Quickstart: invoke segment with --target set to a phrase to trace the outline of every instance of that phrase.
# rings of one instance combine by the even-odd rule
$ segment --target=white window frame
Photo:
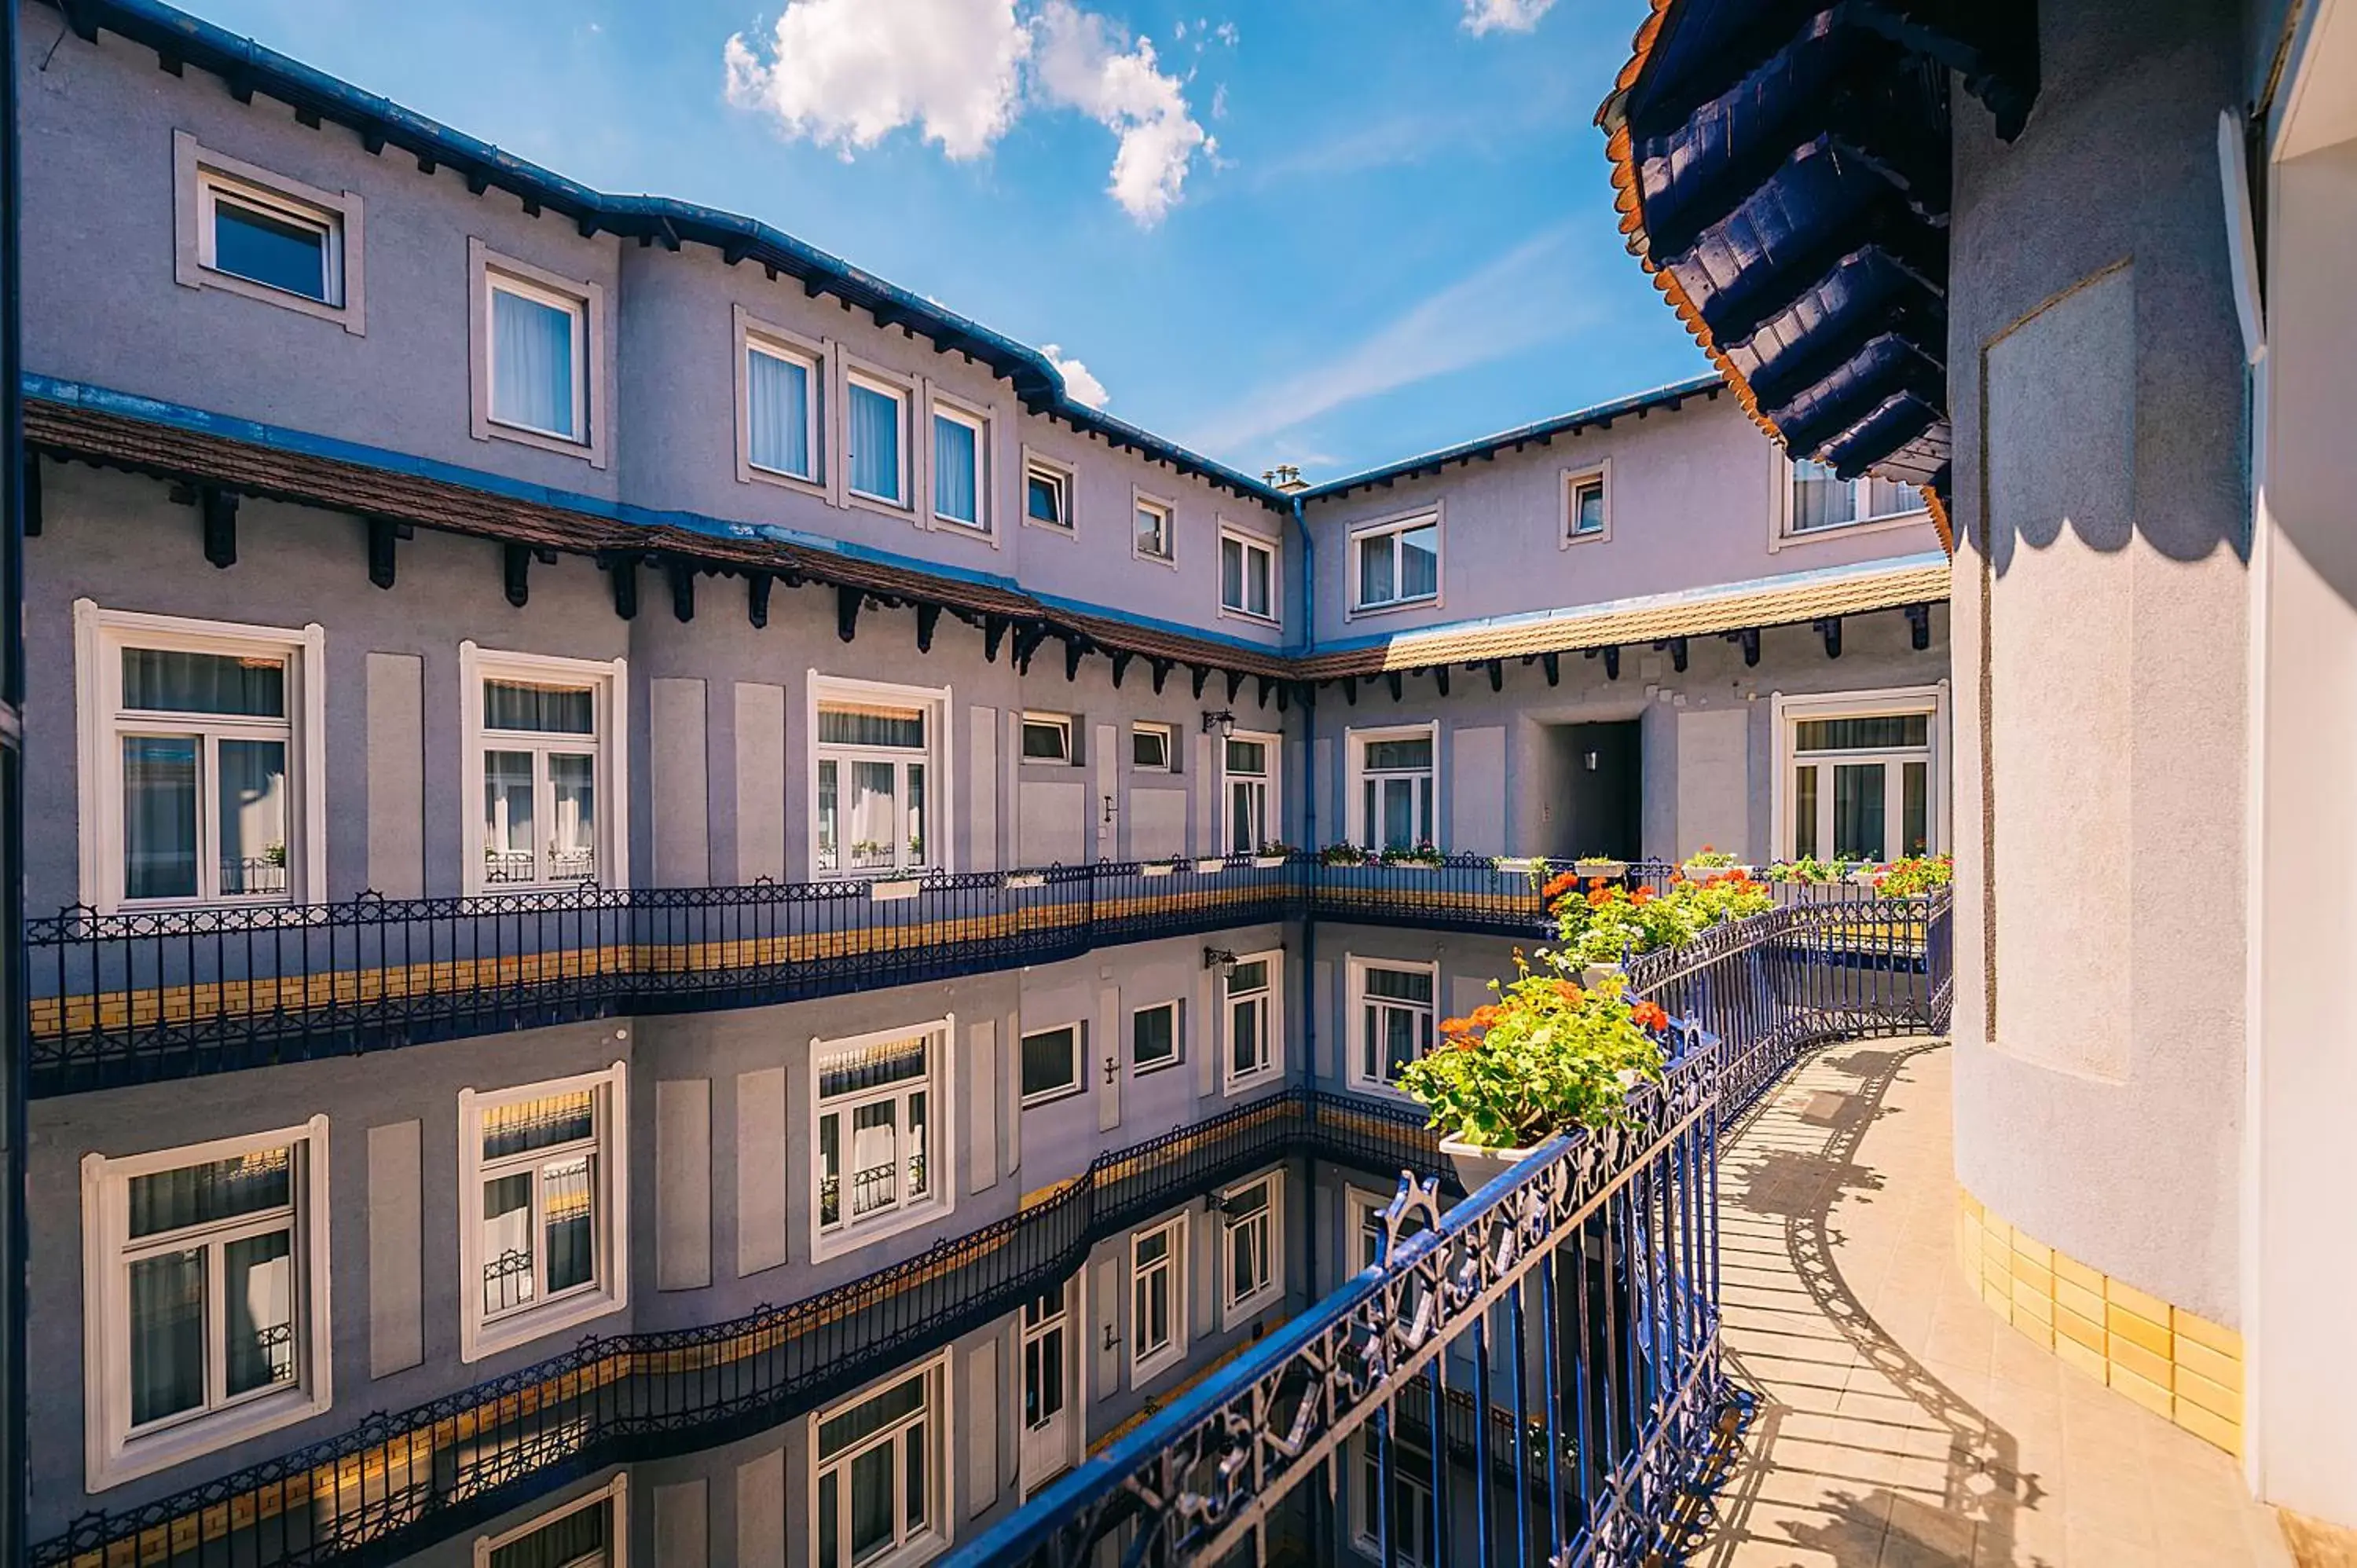
[[[1439,961],[1409,960],[1346,954],[1346,1004],[1348,1008],[1346,1031],[1349,1057],[1346,1071],[1352,1089],[1393,1097],[1408,1098],[1396,1083],[1370,1074],[1365,1068],[1370,1044],[1366,1035],[1367,978],[1369,972],[1377,969],[1426,974],[1431,981],[1433,998],[1426,1010],[1431,1015],[1428,1031],[1432,1044],[1437,1046],[1438,1025],[1443,1014]],[[1394,999],[1384,998],[1381,1004],[1409,1006]]]
[[[920,1226],[938,1225],[955,1211],[956,1109],[953,1100],[956,1015],[945,1015],[938,1019],[833,1039],[811,1038],[806,1067],[810,1186],[808,1218],[812,1262],[823,1262]],[[897,1202],[894,1208],[863,1221],[846,1217],[833,1230],[822,1230],[819,1123],[829,1107],[853,1104],[855,1096],[822,1103],[819,1093],[822,1057],[830,1052],[854,1051],[920,1035],[928,1036],[929,1069],[922,1087],[929,1096],[928,1193],[920,1202]]]
[[[1084,1018],[1018,1030],[1016,1069],[1020,1107],[1027,1109],[1054,1102],[1078,1095],[1087,1087],[1090,1047],[1088,1022]],[[1068,1083],[1032,1092],[1022,1092],[1021,1080],[1025,1047],[1030,1039],[1067,1031],[1071,1035],[1072,1076]]]
[[[1149,493],[1133,486],[1131,515],[1128,524],[1134,556],[1138,559],[1175,568],[1177,564],[1176,543],[1177,506],[1175,500]],[[1146,550],[1138,538],[1137,513],[1149,510],[1157,511],[1161,518],[1164,552],[1157,553]]]
[[[175,205],[175,282],[188,288],[219,290],[339,324],[349,334],[365,335],[364,202],[354,191],[330,192],[207,147],[186,131],[173,133]],[[325,265],[333,281],[328,300],[317,300],[218,269],[213,263],[216,232],[213,222],[216,196],[223,191],[239,202],[322,229],[327,238]]]
[[[1381,1520],[1367,1518],[1367,1503],[1361,1487],[1368,1466],[1380,1464],[1372,1445],[1372,1435],[1362,1431],[1347,1444],[1348,1506],[1353,1549],[1381,1561]],[[1437,1538],[1438,1520],[1430,1485],[1430,1456],[1406,1444],[1394,1430],[1393,1476],[1394,1486],[1404,1485],[1421,1494],[1421,1508]],[[1398,1568],[1441,1568],[1437,1563],[1426,1563],[1411,1552],[1410,1543],[1394,1540],[1393,1545]]]
[[[1240,775],[1247,779],[1257,777],[1265,780],[1265,797],[1262,806],[1264,842],[1281,842],[1283,831],[1282,758],[1283,736],[1278,733],[1238,730],[1221,738],[1216,753],[1219,763],[1219,792],[1217,800],[1219,835],[1224,853],[1231,856],[1258,854],[1259,843],[1233,843],[1232,800],[1225,743],[1234,739],[1263,746],[1268,765],[1264,775]]]
[[[470,236],[468,242],[472,350],[470,355],[471,435],[478,441],[503,440],[587,460],[594,468],[606,468],[608,459],[612,399],[608,392],[606,299],[605,287],[593,281],[570,278],[490,250],[480,239]],[[492,294],[495,281],[500,287],[574,312],[580,325],[576,341],[578,371],[574,387],[577,436],[573,438],[500,420],[492,416]]]
[[[596,886],[609,891],[629,888],[628,660],[598,660],[484,649],[468,639],[459,644],[462,754],[462,886],[467,897],[570,888],[577,885],[569,879],[491,884],[484,875],[484,754],[504,732],[486,731],[483,723],[483,688],[488,680],[512,680],[529,682],[588,684],[593,689],[596,828]]]
[[[1780,859],[1792,859],[1794,851],[1792,773],[1798,760],[1797,728],[1801,722],[1910,714],[1926,714],[1928,747],[1926,822],[1930,854],[1952,853],[1953,843],[1949,683],[1943,681],[1932,685],[1800,695],[1771,693],[1770,717],[1774,751],[1770,804],[1773,854]],[[1821,833],[1820,856],[1831,857]],[[1842,754],[1822,754],[1839,761]]]
[[[1607,456],[1588,465],[1564,467],[1559,477],[1559,548],[1567,549],[1575,545],[1609,542],[1612,536],[1614,512],[1611,460]],[[1600,529],[1587,532],[1575,532],[1578,512],[1577,499],[1579,489],[1591,482],[1602,489],[1604,523]]]
[[[1346,729],[1345,734],[1345,777],[1344,811],[1346,841],[1353,844],[1370,846],[1373,836],[1373,825],[1365,819],[1366,748],[1370,743],[1395,740],[1428,739],[1433,748],[1428,789],[1435,847],[1441,843],[1444,822],[1440,762],[1441,751],[1438,720],[1419,724]]]
[[[1215,1273],[1222,1331],[1232,1331],[1282,1299],[1286,1290],[1285,1171],[1278,1168],[1222,1187],[1217,1210],[1220,1223],[1215,1240]],[[1230,1216],[1226,1213],[1226,1202],[1252,1188],[1265,1186],[1267,1195],[1266,1225],[1267,1277],[1248,1293],[1238,1294],[1233,1275]]]
[[[1078,475],[1073,466],[1046,454],[1026,444],[1020,448],[1024,467],[1024,487],[1018,500],[1022,521],[1028,525],[1065,538],[1076,536]],[[1060,524],[1045,522],[1031,516],[1028,505],[1029,483],[1035,473],[1051,478],[1061,489],[1064,520]]]
[[[1284,601],[1281,546],[1277,541],[1259,532],[1230,522],[1222,518],[1218,530],[1219,550],[1214,572],[1220,575],[1218,614],[1222,618],[1241,619],[1257,625],[1275,627],[1282,623]],[[1243,551],[1243,591],[1249,599],[1250,557],[1256,551],[1267,556],[1270,609],[1264,615],[1241,607],[1228,606],[1224,595],[1224,556],[1228,542],[1236,542]]]
[[[1071,766],[1073,762],[1073,746],[1076,721],[1073,715],[1036,711],[1026,711],[1021,714],[1017,735],[1017,759],[1020,764],[1046,766]],[[1028,754],[1023,744],[1026,738],[1025,732],[1034,726],[1059,730],[1062,736],[1062,753],[1056,757],[1036,757]]]
[[[458,1094],[457,1186],[459,1260],[460,1359],[472,1363],[625,1309],[629,1301],[630,1256],[629,1067],[619,1059],[604,1069],[491,1090],[463,1088]],[[513,1103],[586,1090],[593,1092],[596,1154],[592,1167],[598,1208],[597,1278],[592,1284],[515,1311],[487,1318],[482,1306],[481,1189],[485,1179],[482,1141],[485,1112]]]
[[[822,1457],[819,1434],[825,1423],[917,1376],[928,1380],[922,1418],[928,1429],[926,1528],[864,1563],[858,1568],[908,1568],[938,1554],[954,1541],[950,1472],[953,1455],[950,1438],[955,1419],[949,1348],[875,1380],[851,1395],[808,1416],[806,1428],[805,1561],[814,1568],[835,1568],[818,1562],[819,1495],[823,1470],[846,1469],[853,1459],[883,1441],[895,1441],[903,1425],[890,1428],[891,1436],[871,1434],[836,1457]],[[845,1495],[837,1509],[838,1530],[846,1530],[850,1510],[847,1477]],[[896,1465],[893,1483],[897,1495],[904,1486],[903,1472]],[[848,1563],[848,1533],[840,1541]]]
[[[1132,1076],[1145,1076],[1178,1066],[1187,1058],[1185,1030],[1187,1010],[1184,998],[1172,998],[1164,1001],[1147,1004],[1131,1009],[1128,1050]],[[1136,1019],[1142,1015],[1168,1010],[1172,1015],[1172,1047],[1170,1056],[1142,1065],[1136,1058]]]
[[[914,450],[916,414],[920,403],[917,382],[846,353],[841,355],[843,394],[841,417],[833,422],[837,431],[837,459],[842,476],[845,503],[913,521],[919,517],[917,495],[921,476],[919,454]],[[851,447],[853,426],[851,394],[856,387],[895,398],[899,410],[899,498],[895,499],[856,489]],[[923,435],[930,453],[931,430],[929,424]]]
[[[1234,1066],[1234,1008],[1229,991],[1230,971],[1222,971],[1218,977],[1218,1044],[1223,1095],[1281,1078],[1285,1069],[1286,1021],[1285,952],[1280,947],[1261,951],[1238,954],[1237,963],[1266,962],[1268,977],[1262,1004],[1266,1059],[1254,1068],[1239,1074]]]
[[[1351,525],[1346,534],[1346,569],[1348,588],[1345,620],[1420,608],[1436,608],[1445,605],[1446,538],[1445,502],[1437,500],[1431,505],[1369,520]],[[1396,536],[1429,525],[1436,530],[1435,588],[1431,594],[1394,598],[1372,604],[1365,602],[1361,575],[1361,548],[1363,540],[1379,535]],[[1398,580],[1399,550],[1394,543],[1394,582]]]
[[[1131,725],[1131,744],[1128,760],[1130,768],[1156,773],[1174,772],[1178,753],[1176,726],[1166,723],[1138,720]],[[1161,743],[1164,755],[1160,764],[1141,762],[1136,757],[1137,740],[1146,736],[1156,736]]]
[[[927,446],[928,514],[933,529],[972,536],[994,536],[996,532],[992,501],[995,478],[992,446],[993,423],[988,411],[936,392],[929,399],[929,414],[925,435]],[[964,426],[973,434],[974,442],[974,488],[976,517],[971,522],[940,511],[941,478],[934,454],[935,433],[931,423],[942,418]]]
[[[1382,1217],[1392,1198],[1360,1187],[1345,1186],[1343,1194],[1344,1232],[1340,1240],[1343,1262],[1339,1267],[1337,1287],[1373,1264],[1363,1257],[1362,1243],[1370,1228],[1382,1230]]]
[[[83,1242],[83,1365],[86,1491],[96,1493],[322,1413],[332,1408],[333,1348],[330,1300],[328,1118],[324,1113],[295,1126],[131,1155],[85,1155],[81,1162],[81,1220]],[[215,1408],[167,1420],[135,1436],[130,1432],[131,1390],[128,1281],[129,1186],[133,1178],[281,1146],[294,1148],[292,1277],[299,1293],[294,1318],[302,1327],[297,1380],[289,1387],[251,1393]],[[209,1289],[221,1283],[209,1273]]]
[[[856,881],[951,874],[953,869],[954,838],[952,823],[955,796],[950,718],[954,710],[952,687],[927,688],[832,675],[812,669],[808,671],[805,724],[806,856],[810,881]],[[927,768],[927,854],[921,865],[906,860],[906,833],[895,840],[893,866],[863,870],[842,865],[829,871],[819,868],[819,712],[828,701],[923,707],[928,737],[922,759]],[[838,860],[848,861],[850,844],[838,844]],[[905,791],[899,800],[904,821],[907,804]],[[838,790],[845,783],[839,775]]]
[[[1138,1390],[1185,1359],[1189,1341],[1190,1292],[1189,1286],[1190,1221],[1189,1212],[1185,1210],[1132,1231],[1128,1251],[1129,1378],[1132,1390]],[[1139,1272],[1137,1258],[1139,1243],[1157,1234],[1168,1236],[1168,1251],[1164,1263],[1155,1265],[1165,1272],[1170,1294],[1169,1314],[1171,1334],[1168,1343],[1149,1349],[1143,1343],[1138,1301]]]
[[[81,897],[102,915],[124,909],[152,910],[323,903],[327,899],[324,629],[315,622],[295,629],[105,609],[85,597],[74,602]],[[264,654],[287,660],[288,893],[285,898],[244,896],[128,901],[124,896],[122,758],[119,736],[126,730],[262,727],[253,722],[197,714],[159,714],[150,722],[126,724],[122,704],[122,652],[128,647],[236,655]],[[218,821],[199,804],[199,877],[205,875],[206,843]]]
[[[1929,521],[1929,504],[1921,500],[1910,510],[1870,517],[1857,514],[1851,521],[1803,530],[1793,527],[1796,464],[1783,447],[1770,444],[1770,489],[1769,547],[1771,553],[1785,548],[1836,538],[1853,538],[1926,526]],[[1868,477],[1863,476],[1852,480],[1854,511],[1862,510],[1868,489]]]
[[[831,367],[835,353],[826,340],[811,338],[756,317],[740,306],[732,306],[737,478],[740,483],[774,485],[823,499],[829,496],[828,471]],[[809,375],[808,446],[813,473],[802,475],[756,465],[752,460],[750,397],[751,390],[748,356],[755,351],[801,364]]]
[[[606,1502],[609,1507],[609,1539],[605,1568],[627,1568],[629,1558],[628,1471],[617,1471],[608,1481],[565,1503],[551,1509],[503,1532],[478,1536],[473,1544],[473,1568],[489,1568],[494,1552],[570,1515]]]

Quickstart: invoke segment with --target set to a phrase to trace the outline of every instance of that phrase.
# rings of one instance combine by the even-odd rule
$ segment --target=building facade
[[[1952,845],[1946,554],[1914,490],[1790,464],[1713,378],[1660,390],[1318,486],[1255,480],[1068,400],[1044,358],[749,220],[580,188],[145,0],[23,10],[26,258],[27,776],[31,1535],[45,1563],[147,1537],[263,1562],[401,1551],[431,1562],[913,1563],[979,1524],[1361,1263],[1367,1213],[1418,1150],[1395,1072],[1537,932],[1533,857],[1896,857]]]

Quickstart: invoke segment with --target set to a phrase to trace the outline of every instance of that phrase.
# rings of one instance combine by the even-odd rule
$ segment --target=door
[[[1020,1362],[1022,1385],[1021,1393],[1020,1477],[1027,1497],[1071,1464],[1071,1349],[1069,1283],[1053,1287],[1028,1301],[1024,1308]]]
[[[1932,778],[1933,752],[1931,714],[1915,713],[1804,719],[1793,725],[1788,831],[1792,856],[1880,863],[1939,851]]]

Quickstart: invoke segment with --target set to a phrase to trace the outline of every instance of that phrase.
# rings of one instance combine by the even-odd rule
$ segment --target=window
[[[916,1028],[888,1030],[813,1047],[815,1171],[813,1260],[820,1260],[946,1214],[954,1203],[950,1183],[935,1179],[948,1169],[948,1126],[941,1110],[947,1078],[951,1019]]]
[[[1349,732],[1345,756],[1350,774],[1347,830],[1354,842],[1374,851],[1406,849],[1436,843],[1437,725],[1395,730]]]
[[[855,376],[848,381],[847,476],[852,494],[897,507],[905,507],[907,492],[906,424],[909,398],[904,391],[871,378]]]
[[[1131,1382],[1135,1388],[1183,1358],[1187,1344],[1187,1261],[1188,1217],[1182,1213],[1158,1225],[1133,1233],[1131,1251],[1132,1317]]]
[[[1242,958],[1228,971],[1223,981],[1226,1047],[1224,1076],[1229,1091],[1277,1071],[1281,1060],[1281,1018],[1277,1010],[1282,953],[1275,951]]]
[[[186,132],[174,133],[176,228],[175,281],[187,287],[231,293],[339,323],[350,333],[362,334],[365,327],[360,262],[363,204],[356,193],[326,191],[204,147]]]
[[[489,1092],[463,1090],[459,1097],[461,1358],[469,1362],[617,1310],[627,1304],[627,1067],[619,1062],[600,1072]]]
[[[1401,1069],[1433,1047],[1438,965],[1432,963],[1393,962],[1355,959],[1350,960],[1353,1042],[1351,1076],[1355,1085],[1384,1089],[1395,1086]]]
[[[327,1281],[327,1117],[297,1127],[123,1158],[91,1154],[82,1161],[87,1488],[95,1492],[324,1411],[331,1403]]]
[[[1225,1190],[1219,1205],[1222,1231],[1220,1260],[1223,1328],[1229,1328],[1275,1300],[1282,1292],[1281,1222],[1278,1208],[1282,1180],[1280,1174],[1271,1174]]]
[[[1048,459],[1027,453],[1025,467],[1025,521],[1046,527],[1071,532],[1074,525],[1073,513],[1074,476],[1071,470]]]
[[[1132,1064],[1134,1071],[1144,1072],[1173,1064],[1179,1059],[1180,1023],[1180,1003],[1175,1000],[1136,1009],[1132,1015]]]
[[[1173,510],[1169,503],[1138,495],[1134,501],[1135,532],[1135,553],[1141,557],[1168,563],[1174,560]]]
[[[1024,761],[1070,762],[1073,760],[1073,722],[1071,716],[1028,713],[1023,715],[1021,734],[1021,756]]]
[[[1027,1105],[1059,1098],[1079,1090],[1082,1059],[1085,1050],[1085,1024],[1074,1024],[1023,1036],[1020,1044],[1020,1087],[1022,1102]]]
[[[1429,1455],[1394,1438],[1389,1535],[1398,1568],[1434,1568],[1438,1562],[1433,1497],[1428,1482],[1433,1468]],[[1368,1554],[1382,1555],[1382,1456],[1370,1433],[1355,1440],[1360,1461],[1355,1469],[1358,1483],[1351,1496],[1351,1517],[1356,1547]]]
[[[949,690],[909,688],[813,676],[813,857],[817,875],[870,875],[946,869],[946,847],[931,835],[930,802],[949,798],[943,758]]]
[[[75,603],[83,897],[102,912],[126,908],[323,901],[325,811],[316,793],[324,773],[321,628],[279,629],[109,611],[83,599]]]
[[[938,403],[933,407],[933,513],[938,521],[985,532],[989,529],[988,499],[987,425],[983,417]]]
[[[815,486],[822,482],[823,356],[819,347],[753,330],[740,307],[737,314],[744,379],[742,393],[744,414],[743,455],[748,472],[740,477],[783,478]]]
[[[1775,701],[1780,757],[1779,854],[1882,863],[1904,856],[1940,853],[1945,850],[1944,692],[1934,689]]]
[[[1831,465],[1797,457],[1791,462],[1791,495],[1786,534],[1803,535],[1849,525],[1917,514],[1925,510],[1925,502],[1916,487],[1869,476],[1848,479],[1838,478]]]
[[[1140,723],[1132,726],[1132,762],[1134,767],[1159,770],[1172,770],[1172,759],[1175,754],[1172,727],[1165,725]]]
[[[1265,620],[1276,619],[1275,547],[1268,542],[1252,535],[1223,531],[1221,537],[1221,605],[1224,611]]]
[[[628,1552],[627,1472],[618,1473],[607,1486],[501,1535],[478,1538],[475,1548],[475,1568],[623,1568]]]
[[[1355,608],[1366,611],[1437,599],[1439,596],[1440,518],[1437,513],[1425,513],[1369,526],[1351,533]]]
[[[626,886],[626,869],[619,862],[628,838],[619,819],[625,799],[621,778],[624,661],[588,661],[479,650],[468,641],[460,650],[471,799],[478,804],[470,822],[467,891],[475,894],[597,885]]]
[[[1564,479],[1563,543],[1566,546],[1575,543],[1609,539],[1610,532],[1610,474],[1609,461],[1590,469],[1565,473]]]
[[[609,420],[600,371],[604,362],[604,290],[595,283],[573,280],[490,251],[479,240],[468,240],[475,346],[472,368],[473,435],[478,440],[503,439],[588,458],[595,467],[606,466]]]
[[[815,1497],[813,1508],[813,1568],[881,1568],[930,1556],[948,1541],[945,1356],[813,1418]]]
[[[1222,747],[1225,812],[1222,819],[1226,852],[1232,855],[1251,854],[1277,839],[1282,828],[1275,815],[1277,736],[1242,733],[1226,738]]]

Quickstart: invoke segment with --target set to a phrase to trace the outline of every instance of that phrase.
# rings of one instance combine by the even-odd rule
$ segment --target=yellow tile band
[[[2243,1352],[2240,1335],[2101,1273],[2021,1232],[1959,1187],[1956,1228],[1958,1252],[1965,1279],[2001,1318],[2056,1357],[2182,1428],[2237,1456],[2242,1453]]]

